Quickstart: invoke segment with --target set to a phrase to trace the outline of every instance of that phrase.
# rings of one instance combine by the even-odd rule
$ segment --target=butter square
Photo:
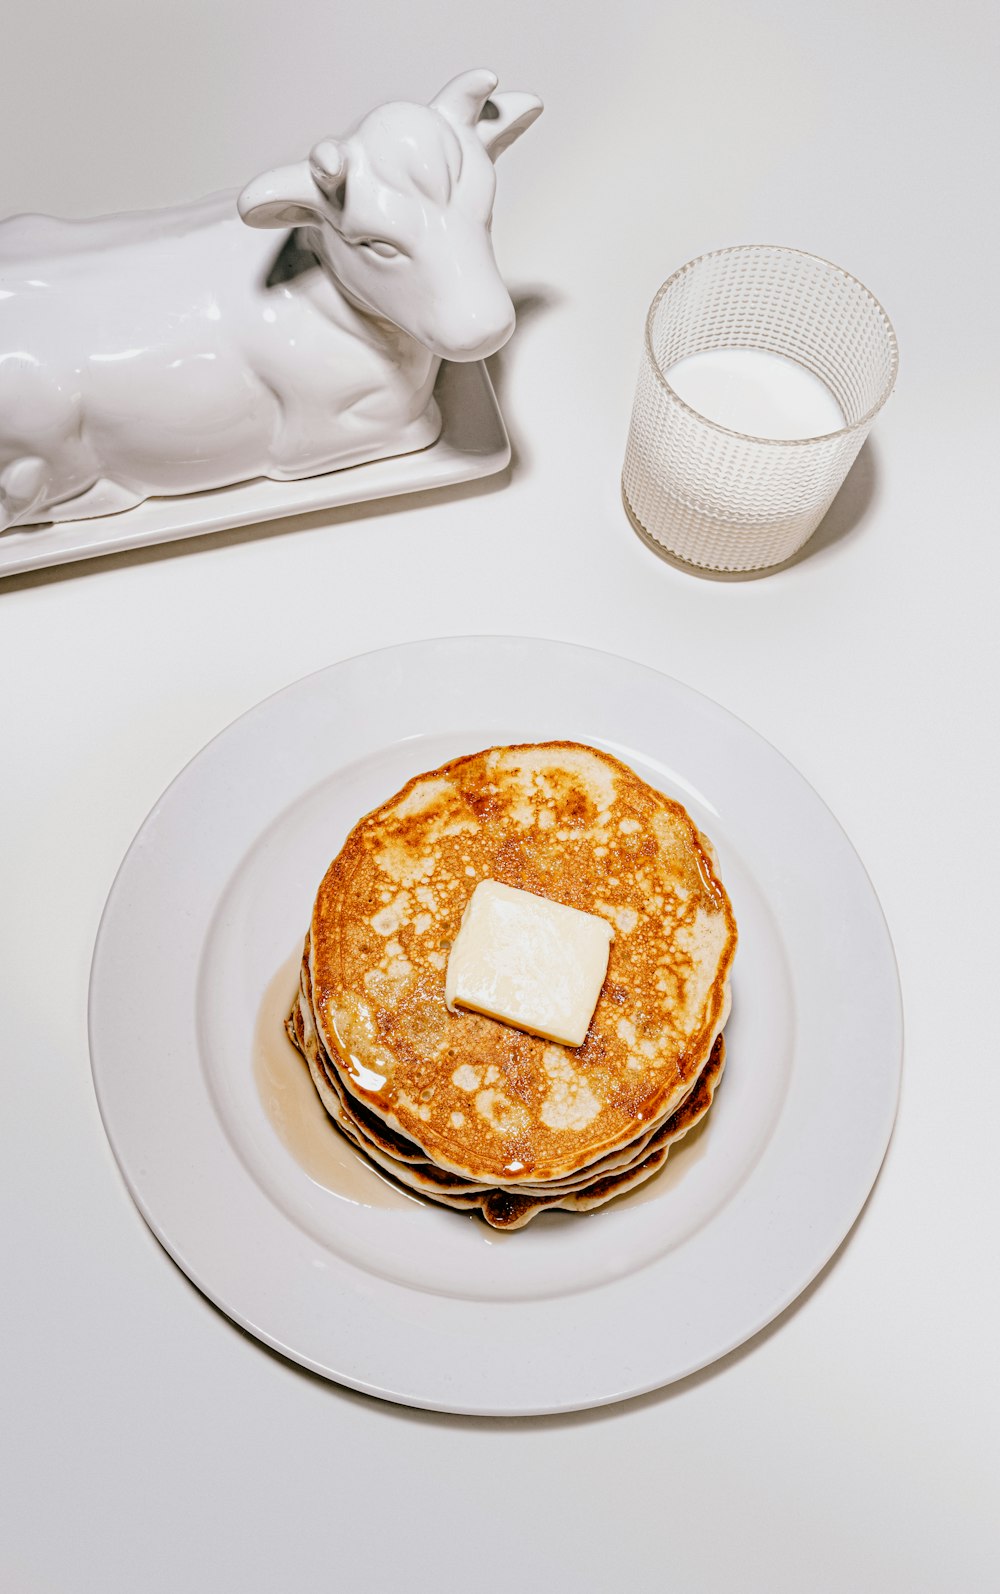
[[[601,917],[489,879],[478,882],[468,903],[448,960],[445,992],[448,1009],[467,1008],[542,1037],[575,1048],[583,1043],[606,975],[614,928]]]

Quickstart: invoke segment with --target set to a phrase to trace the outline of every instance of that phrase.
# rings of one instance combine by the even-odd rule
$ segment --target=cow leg
[[[19,523],[30,522],[33,512],[44,502],[50,479],[50,473],[46,461],[38,456],[26,455],[12,461],[0,472],[0,531]]]
[[[443,419],[433,397],[423,412],[408,422],[392,422],[378,415],[366,415],[363,404],[346,407],[338,417],[336,431],[324,440],[324,451],[314,445],[308,456],[302,449],[302,434],[286,427],[272,445],[272,458],[265,473],[274,480],[295,480],[426,448],[435,442],[440,434]]]
[[[118,513],[136,506],[145,500],[143,495],[103,477],[82,493],[47,508],[45,517],[52,521],[62,521],[89,518]]]
[[[49,522],[53,517],[53,503],[85,489],[95,480],[97,463],[86,439],[82,422],[82,399],[60,389],[55,367],[45,368],[36,363],[26,367],[16,360],[1,360],[0,365],[0,528]]]
[[[423,450],[437,441],[442,430],[443,420],[437,402],[432,398],[421,415],[387,436],[377,456],[388,458],[396,455]]]

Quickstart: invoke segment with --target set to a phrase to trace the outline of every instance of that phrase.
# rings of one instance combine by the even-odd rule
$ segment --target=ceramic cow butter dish
[[[442,421],[432,393],[440,361],[479,361],[503,346],[514,328],[514,309],[494,260],[491,235],[496,159],[539,115],[542,102],[527,93],[497,93],[494,74],[476,69],[450,82],[429,105],[392,103],[372,111],[346,136],[320,140],[305,160],[258,176],[238,195],[225,193],[185,207],[76,222],[29,214],[0,222],[0,528],[102,515],[130,508],[150,496],[197,492],[265,476],[288,481],[426,447],[437,438]]]

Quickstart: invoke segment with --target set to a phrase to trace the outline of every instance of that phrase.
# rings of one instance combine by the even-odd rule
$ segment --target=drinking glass
[[[894,384],[898,365],[897,341],[887,314],[867,288],[848,272],[818,256],[779,246],[751,245],[718,250],[688,262],[663,283],[650,306],[622,478],[623,503],[636,530],[656,548],[694,566],[717,571],[751,571],[783,563],[802,546],[822,520]],[[686,357],[721,350],[755,350],[795,362],[823,383],[838,405],[842,423],[818,436],[770,437],[732,429],[694,410],[671,386],[670,370]]]

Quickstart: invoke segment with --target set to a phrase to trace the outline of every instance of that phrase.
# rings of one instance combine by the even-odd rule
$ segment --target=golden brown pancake
[[[483,1199],[481,1210],[488,1223],[495,1228],[512,1229],[522,1227],[542,1210],[590,1211],[638,1187],[662,1168],[672,1146],[685,1136],[708,1112],[725,1066],[725,1042],[721,1032],[713,1045],[709,1062],[689,1096],[658,1130],[643,1155],[630,1167],[598,1177],[580,1191],[563,1195],[527,1195],[508,1189],[498,1189]]]
[[[618,759],[575,743],[553,743],[493,749],[459,759],[415,779],[356,826],[322,882],[312,916],[309,950],[310,1007],[328,1080],[336,1078],[344,1116],[370,1145],[383,1138],[383,1153],[481,1187],[515,1189],[566,1183],[664,1123],[689,1094],[706,1065],[728,1010],[728,978],[736,943],[736,925],[710,851],[684,807],[655,791]],[[585,1041],[579,1048],[561,1047],[472,1012],[448,1012],[443,996],[448,951],[475,883],[487,877],[602,916],[616,927],[607,974]]]
[[[376,1115],[349,1094],[320,1041],[313,1020],[307,955],[302,962],[300,996],[286,1023],[286,1032],[308,1063],[316,1088],[332,1119],[345,1134],[383,1168],[419,1189],[483,1192],[489,1187],[469,1181],[428,1161],[417,1146],[389,1128]],[[608,1153],[572,1176],[537,1184],[522,1181],[514,1187],[520,1193],[549,1195],[574,1191],[593,1184],[595,1179],[634,1166],[659,1135],[664,1121],[641,1127],[634,1140],[612,1153]],[[706,1070],[695,1079],[681,1106],[686,1105],[694,1091],[700,1089]],[[398,1163],[410,1164],[406,1172],[399,1172]],[[713,1046],[712,1061],[718,1055]]]
[[[345,1109],[342,1089],[325,1067],[315,1028],[311,1025],[305,1001],[295,1006],[287,1024],[288,1035],[306,1060],[322,1101],[333,1121],[358,1152],[403,1186],[442,1205],[466,1211],[478,1208],[491,1227],[507,1230],[523,1227],[544,1210],[589,1211],[603,1205],[651,1178],[663,1165],[673,1144],[685,1136],[708,1112],[725,1065],[724,1035],[717,1035],[708,1063],[684,1101],[657,1129],[640,1137],[639,1148],[623,1165],[601,1172],[590,1170],[575,1188],[501,1187],[491,1189],[472,1185],[428,1162],[398,1161],[377,1141],[369,1140]]]

